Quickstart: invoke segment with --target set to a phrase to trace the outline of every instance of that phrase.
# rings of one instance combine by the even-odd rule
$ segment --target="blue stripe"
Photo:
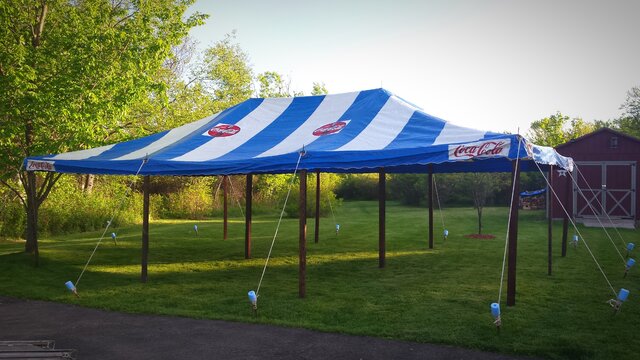
[[[226,160],[243,159],[252,158],[277,145],[287,137],[307,120],[324,100],[325,96],[296,97],[283,113],[258,134],[231,152],[217,159],[222,161]]]
[[[187,137],[157,153],[153,158],[160,160],[166,160],[175,158],[195,149],[204,144],[212,139],[210,136],[202,135],[207,129],[214,126],[219,123],[230,124],[235,124],[253,111],[261,104],[264,99],[255,99],[253,98],[224,111],[213,121],[207,124],[197,131],[191,136]]]
[[[334,150],[348,143],[361,133],[370,123],[380,111],[390,97],[389,93],[380,89],[361,91],[353,103],[340,118],[341,121],[350,120],[349,124],[338,133],[329,135],[320,136],[318,139],[308,146],[308,151],[329,151]]]
[[[159,139],[167,133],[169,132],[169,130],[162,132],[147,136],[142,138],[124,142],[116,144],[115,146],[99,155],[87,158],[86,160],[90,161],[97,160],[111,160],[130,153],[146,146]]]
[[[395,149],[425,147],[433,144],[436,139],[441,132],[445,125],[445,121],[436,117],[416,111],[409,120],[405,126],[398,135],[384,150]]]

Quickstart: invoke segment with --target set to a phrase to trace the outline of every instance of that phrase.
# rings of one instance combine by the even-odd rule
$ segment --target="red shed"
[[[640,217],[640,194],[636,191],[640,175],[637,171],[637,164],[640,160],[640,139],[619,132],[608,128],[603,128],[555,147],[561,155],[572,157],[577,165],[572,174],[559,170],[554,171],[554,187],[560,198],[568,205],[567,210],[577,221],[590,223],[598,218],[603,222],[608,222],[609,218],[615,222],[629,224],[633,226]],[[564,212],[557,201],[553,201],[553,218],[562,218]],[[575,181],[571,184],[567,182],[571,180],[571,175]],[[569,189],[569,198],[564,197]]]

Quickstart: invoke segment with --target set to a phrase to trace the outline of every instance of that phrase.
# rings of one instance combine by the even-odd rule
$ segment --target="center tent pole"
[[[315,227],[314,242],[317,243],[319,242],[319,237],[320,215],[320,172],[318,169],[316,172],[316,185],[315,208]]]
[[[305,298],[306,294],[306,208],[307,186],[307,170],[300,170],[299,174],[300,178],[299,214],[299,298]]]
[[[146,174],[143,178],[143,215],[142,238],[141,261],[141,282],[146,283],[148,274],[147,270],[148,264],[149,236],[149,224],[150,202],[150,198],[149,194],[150,190],[150,176]]]
[[[384,268],[385,266],[386,241],[385,234],[386,210],[386,176],[384,168],[380,168],[379,173],[379,191],[378,195],[379,203],[379,268]]]
[[[516,297],[516,271],[517,249],[518,223],[519,201],[520,185],[519,187],[520,177],[520,165],[518,160],[512,160],[514,176],[512,177],[513,181],[513,193],[511,205],[510,224],[508,231],[508,258],[507,281],[507,306],[514,306]]]
[[[223,182],[223,240],[226,240],[228,236],[228,177],[225,175],[222,180]]]
[[[245,217],[245,259],[251,259],[251,237],[252,215],[252,186],[253,174],[246,174],[246,189],[245,198],[246,202]]]
[[[433,249],[434,242],[433,219],[433,165],[429,163],[428,170],[429,170],[428,177],[428,218],[429,216],[428,222],[429,228],[428,232],[429,240],[429,249]]]
[[[553,215],[553,199],[552,195],[553,191],[553,165],[549,165],[549,172],[548,176],[549,180],[549,189],[547,192],[548,200],[549,198],[548,205],[548,275],[551,276],[552,274],[552,253],[553,249],[552,249]]]

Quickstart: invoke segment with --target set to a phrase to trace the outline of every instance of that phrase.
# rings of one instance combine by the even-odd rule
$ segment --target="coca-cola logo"
[[[27,163],[27,171],[55,171],[54,161],[35,161],[29,160]]]
[[[207,135],[214,137],[225,137],[232,136],[238,133],[241,129],[237,125],[225,124],[219,124],[207,131]]]
[[[315,130],[313,133],[314,136],[321,136],[333,134],[340,132],[343,128],[347,125],[348,121],[339,121],[331,123],[330,123],[323,126]]]
[[[487,141],[483,142],[479,142],[457,145],[449,145],[449,159],[467,159],[479,157],[491,157],[504,156],[508,155],[510,143],[506,141]]]

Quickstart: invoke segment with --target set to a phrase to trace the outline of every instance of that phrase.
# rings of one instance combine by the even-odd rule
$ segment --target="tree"
[[[567,116],[557,111],[557,113],[548,117],[532,122],[530,127],[529,138],[532,142],[538,145],[551,146],[553,147],[594,131],[597,128],[595,124],[586,122],[580,118],[575,118],[571,119]]]
[[[198,13],[184,19],[185,10],[194,0],[161,0],[140,2],[132,0],[108,1],[77,0],[73,1],[27,1],[9,0],[0,4],[0,45],[0,120],[0,152],[4,155],[0,160],[0,181],[19,197],[27,212],[27,229],[25,250],[34,254],[38,264],[37,223],[38,209],[49,193],[60,175],[52,172],[42,176],[20,170],[23,158],[33,155],[56,153],[103,145],[107,139],[119,139],[128,137],[122,129],[129,129],[126,109],[150,91],[165,86],[154,78],[166,59],[171,56],[171,48],[179,43],[187,34],[190,28],[201,23],[206,16]],[[12,185],[10,178],[20,178],[21,189]]]
[[[640,137],[640,87],[634,87],[628,91],[626,101],[621,105],[620,109],[624,111],[623,116],[612,121],[612,127],[622,132],[636,137]]]
[[[231,33],[226,35],[224,39],[218,42],[212,47],[206,50],[204,56],[204,60],[194,75],[194,81],[199,81],[215,102],[214,111],[218,112],[235,105],[250,98],[252,93],[253,72],[249,63],[248,55],[241,49],[239,45],[233,42],[235,38],[235,33]]]
[[[314,82],[313,85],[311,93],[311,95],[325,95],[329,93],[324,83],[325,82]]]
[[[487,173],[474,173],[468,175],[469,185],[471,190],[474,207],[477,211],[478,217],[478,234],[482,234],[482,217],[483,209],[487,202],[489,195],[495,191],[498,187],[495,174]]]

